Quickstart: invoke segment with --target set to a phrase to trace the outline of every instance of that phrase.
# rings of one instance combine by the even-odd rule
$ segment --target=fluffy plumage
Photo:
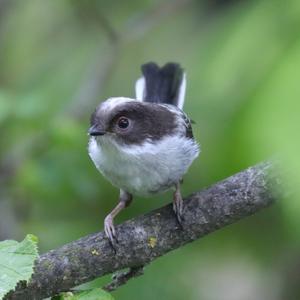
[[[143,75],[136,83],[136,99],[120,97],[108,99],[99,105],[91,117],[90,137],[88,149],[90,157],[99,171],[114,185],[120,189],[119,203],[105,219],[105,232],[112,244],[115,246],[116,234],[113,222],[114,217],[132,201],[132,195],[148,196],[165,191],[175,186],[173,206],[178,222],[182,224],[183,205],[180,190],[180,181],[199,153],[199,146],[194,139],[190,120],[182,110],[185,95],[186,77],[181,67],[174,63],[169,63],[161,68],[152,62],[142,66]]]
[[[154,193],[162,192],[174,186],[180,180],[199,153],[199,148],[194,139],[189,136],[190,125],[187,118],[178,108],[162,105],[161,108],[171,114],[174,119],[172,126],[168,126],[169,131],[159,137],[157,135],[153,136],[149,133],[135,143],[127,144],[116,134],[112,132],[98,137],[91,137],[89,144],[89,154],[98,170],[114,185],[132,194],[144,196],[148,196]],[[118,107],[123,105],[122,114],[125,114],[124,106],[137,105],[143,105],[143,109],[150,114],[157,111],[158,104],[144,103],[138,103],[131,99],[123,98],[121,102],[119,98],[109,99],[108,104],[104,102],[104,105],[99,107],[96,114],[100,119],[103,114],[112,115],[108,120],[114,119],[114,113],[118,114]],[[142,123],[153,121],[149,125],[153,128],[161,126],[156,124],[155,114],[154,118],[149,120],[139,119]],[[140,137],[145,133],[142,128],[139,132],[134,133]]]

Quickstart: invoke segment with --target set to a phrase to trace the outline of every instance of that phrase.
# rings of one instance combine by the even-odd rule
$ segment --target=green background
[[[102,230],[104,217],[117,202],[118,192],[96,170],[87,154],[89,116],[99,102],[111,96],[134,96],[134,82],[140,75],[140,65],[151,60],[163,64],[170,61],[180,62],[186,71],[188,80],[185,111],[195,122],[194,133],[203,151],[184,178],[183,193],[187,195],[265,159],[274,158],[280,160],[289,194],[274,206],[160,258],[147,267],[145,274],[112,294],[117,299],[144,299],[263,300],[300,299],[300,255],[299,251],[300,217],[300,143],[299,139],[300,91],[300,4],[299,0],[217,1],[174,0],[170,1],[131,0],[127,1],[33,0],[1,0],[0,8],[0,239],[22,239],[27,232],[39,236],[41,253],[93,232]],[[149,199],[136,198],[131,207],[117,217],[118,223],[170,202],[171,193]],[[108,276],[96,284],[108,281]]]

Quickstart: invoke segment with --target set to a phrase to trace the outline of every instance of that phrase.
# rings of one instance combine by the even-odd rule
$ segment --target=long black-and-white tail
[[[175,63],[166,63],[163,67],[159,67],[156,63],[151,62],[141,66],[143,76],[136,81],[135,89],[136,91],[136,99],[141,101],[157,103],[165,103],[174,105],[182,109],[184,104],[186,84],[186,76],[183,70],[179,64]]]

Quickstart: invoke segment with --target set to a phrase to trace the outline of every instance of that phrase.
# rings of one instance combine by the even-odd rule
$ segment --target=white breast
[[[89,154],[97,168],[112,184],[130,193],[137,195],[145,196],[164,191],[175,185],[183,176],[193,161],[199,155],[199,148],[197,144],[194,140],[183,137],[169,136],[159,141],[152,143],[149,141],[145,142],[141,145],[118,145],[109,135],[98,138],[91,137],[89,144]]]

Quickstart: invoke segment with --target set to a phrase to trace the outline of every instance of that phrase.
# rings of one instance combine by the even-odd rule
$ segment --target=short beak
[[[102,127],[98,125],[94,125],[88,130],[88,134],[91,136],[101,136],[105,134],[107,132],[102,128],[100,128]]]

